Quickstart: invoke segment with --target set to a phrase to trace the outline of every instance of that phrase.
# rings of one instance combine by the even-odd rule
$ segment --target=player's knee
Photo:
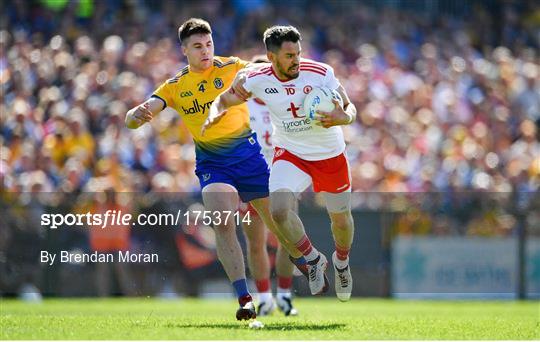
[[[279,225],[284,223],[288,220],[289,210],[289,209],[282,207],[278,208],[271,208],[271,216],[274,222]]]
[[[334,229],[341,230],[347,230],[352,229],[354,224],[352,216],[350,212],[349,213],[345,213],[336,215],[333,215],[331,219],[332,221],[332,225]]]
[[[236,235],[236,231],[234,225],[231,225],[229,222],[225,223],[221,222],[223,223],[213,225],[214,231],[216,235],[224,236],[231,235]]]
[[[206,210],[215,213],[219,212],[223,215],[224,213],[233,211],[236,209],[234,203],[238,203],[238,195],[236,191],[233,187],[228,184],[217,183],[213,183],[203,188],[202,192],[203,198],[203,202]]]
[[[235,211],[236,208],[230,205],[231,201],[226,199],[227,198],[221,198],[219,199],[215,199],[207,205],[205,203],[205,209],[207,213],[213,217],[220,215],[220,216],[224,216]],[[215,221],[219,223],[219,220]],[[201,215],[202,217],[202,212]]]

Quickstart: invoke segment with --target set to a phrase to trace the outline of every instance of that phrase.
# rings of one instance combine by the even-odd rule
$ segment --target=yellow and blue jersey
[[[191,72],[189,66],[185,67],[174,77],[166,81],[154,92],[152,96],[161,99],[165,105],[174,108],[179,114],[193,137],[196,148],[197,164],[204,162],[213,162],[227,165],[234,164],[246,159],[256,153],[260,153],[260,147],[255,138],[249,124],[249,115],[247,105],[243,104],[229,108],[227,114],[201,137],[201,128],[207,118],[210,106],[217,96],[227,89],[232,83],[237,72],[249,63],[235,57],[221,57],[215,56],[213,66],[201,73]]]

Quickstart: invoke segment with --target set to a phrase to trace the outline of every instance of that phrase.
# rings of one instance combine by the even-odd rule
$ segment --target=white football
[[[261,322],[257,320],[253,320],[253,321],[249,323],[249,328],[254,329],[262,329],[264,326],[265,325]]]
[[[332,101],[333,99],[337,99],[342,107],[343,105],[343,100],[338,92],[329,88],[325,87],[321,87],[312,89],[310,93],[307,94],[304,100],[304,110],[307,117],[314,120],[317,110],[328,112],[332,111],[336,107]]]

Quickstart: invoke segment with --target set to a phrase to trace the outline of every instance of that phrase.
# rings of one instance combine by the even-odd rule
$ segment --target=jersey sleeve
[[[235,58],[236,58],[236,65],[237,71],[246,67],[251,63],[248,61],[246,61],[236,57],[232,57]]]
[[[327,72],[325,76],[325,81],[324,79],[325,86],[333,90],[335,90],[340,87],[341,83],[339,81],[336,77],[333,69],[331,66],[327,66]]]
[[[252,76],[253,72],[250,72],[247,77],[245,82],[243,86],[248,92],[253,93],[256,83],[257,83],[256,79],[257,78]]]
[[[169,81],[165,81],[167,82],[162,83],[154,92],[151,97],[154,97],[160,99],[164,102],[164,108],[169,106],[170,107],[174,106],[173,105],[174,100],[172,96],[173,91],[172,90],[174,84]]]

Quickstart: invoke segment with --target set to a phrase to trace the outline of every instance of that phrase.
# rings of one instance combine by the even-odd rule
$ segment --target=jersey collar
[[[290,81],[295,79],[293,78],[280,79],[275,72],[274,67],[272,64],[271,69],[272,73],[277,80],[283,83],[289,82]]]

